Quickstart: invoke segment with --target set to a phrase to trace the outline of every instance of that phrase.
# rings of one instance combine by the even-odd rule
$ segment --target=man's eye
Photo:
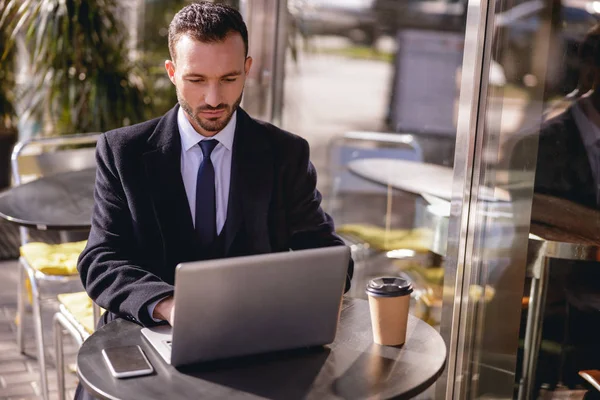
[[[236,80],[236,78],[224,78],[223,80],[226,82],[235,82]]]
[[[196,83],[201,82],[201,80],[199,79],[188,79],[189,82]]]

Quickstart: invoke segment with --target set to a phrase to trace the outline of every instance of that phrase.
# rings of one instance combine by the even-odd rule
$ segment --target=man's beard
[[[178,101],[182,108],[192,120],[196,129],[199,127],[208,132],[218,132],[225,128],[232,118],[233,114],[240,104],[243,96],[243,91],[232,106],[222,103],[215,107],[213,107],[206,105],[200,107],[194,112],[190,104],[186,102],[180,94],[178,90],[176,90]],[[225,118],[219,117],[219,119],[214,121],[208,120],[202,120],[199,116],[200,111],[208,111],[221,110],[222,108],[226,113]]]

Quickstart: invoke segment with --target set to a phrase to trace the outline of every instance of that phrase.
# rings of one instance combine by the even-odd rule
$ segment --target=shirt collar
[[[183,149],[187,151],[194,147],[202,140],[215,139],[230,151],[232,150],[236,126],[237,109],[233,114],[230,120],[223,130],[222,130],[212,137],[205,137],[198,133],[194,128],[185,115],[183,108],[179,107],[177,118],[177,121],[180,135]]]

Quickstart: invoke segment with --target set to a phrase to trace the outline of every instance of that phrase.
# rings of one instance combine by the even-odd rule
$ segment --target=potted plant
[[[7,4],[0,18],[0,30],[9,31],[8,46],[12,45],[19,34],[24,34],[32,59],[32,76],[29,84],[20,98],[27,112],[43,123],[44,131],[53,135],[103,131],[146,120],[150,98],[145,95],[145,83],[140,70],[130,58],[127,31],[123,22],[119,17],[122,12],[116,0],[0,0]]]
[[[10,185],[10,155],[13,147],[17,139],[17,134],[15,108],[15,50],[13,46],[8,44],[9,32],[3,26],[0,20],[0,191]],[[0,10],[4,10],[6,5],[7,0],[0,0]]]

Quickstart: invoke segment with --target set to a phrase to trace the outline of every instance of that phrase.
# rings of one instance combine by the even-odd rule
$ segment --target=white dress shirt
[[[230,185],[233,144],[236,125],[236,111],[224,129],[212,137],[205,137],[198,133],[186,117],[182,108],[179,108],[177,119],[182,146],[181,155],[181,173],[193,221],[195,221],[196,187],[198,170],[203,160],[203,153],[198,143],[203,140],[216,139],[219,143],[212,152],[210,157],[214,167],[215,172],[216,218],[217,235],[222,231],[226,219]]]
[[[212,152],[210,157],[214,167],[215,172],[216,220],[217,234],[220,234],[226,222],[231,176],[232,155],[236,124],[237,110],[233,114],[231,119],[224,129],[212,137],[205,137],[197,132],[187,118],[181,106],[178,111],[177,120],[182,147],[181,152],[181,173],[191,213],[192,221],[195,226],[195,214],[197,175],[200,166],[204,158],[202,151],[198,143],[203,140],[216,139],[219,143]],[[153,317],[153,311],[162,298],[148,305],[149,316],[156,322],[162,321]]]

